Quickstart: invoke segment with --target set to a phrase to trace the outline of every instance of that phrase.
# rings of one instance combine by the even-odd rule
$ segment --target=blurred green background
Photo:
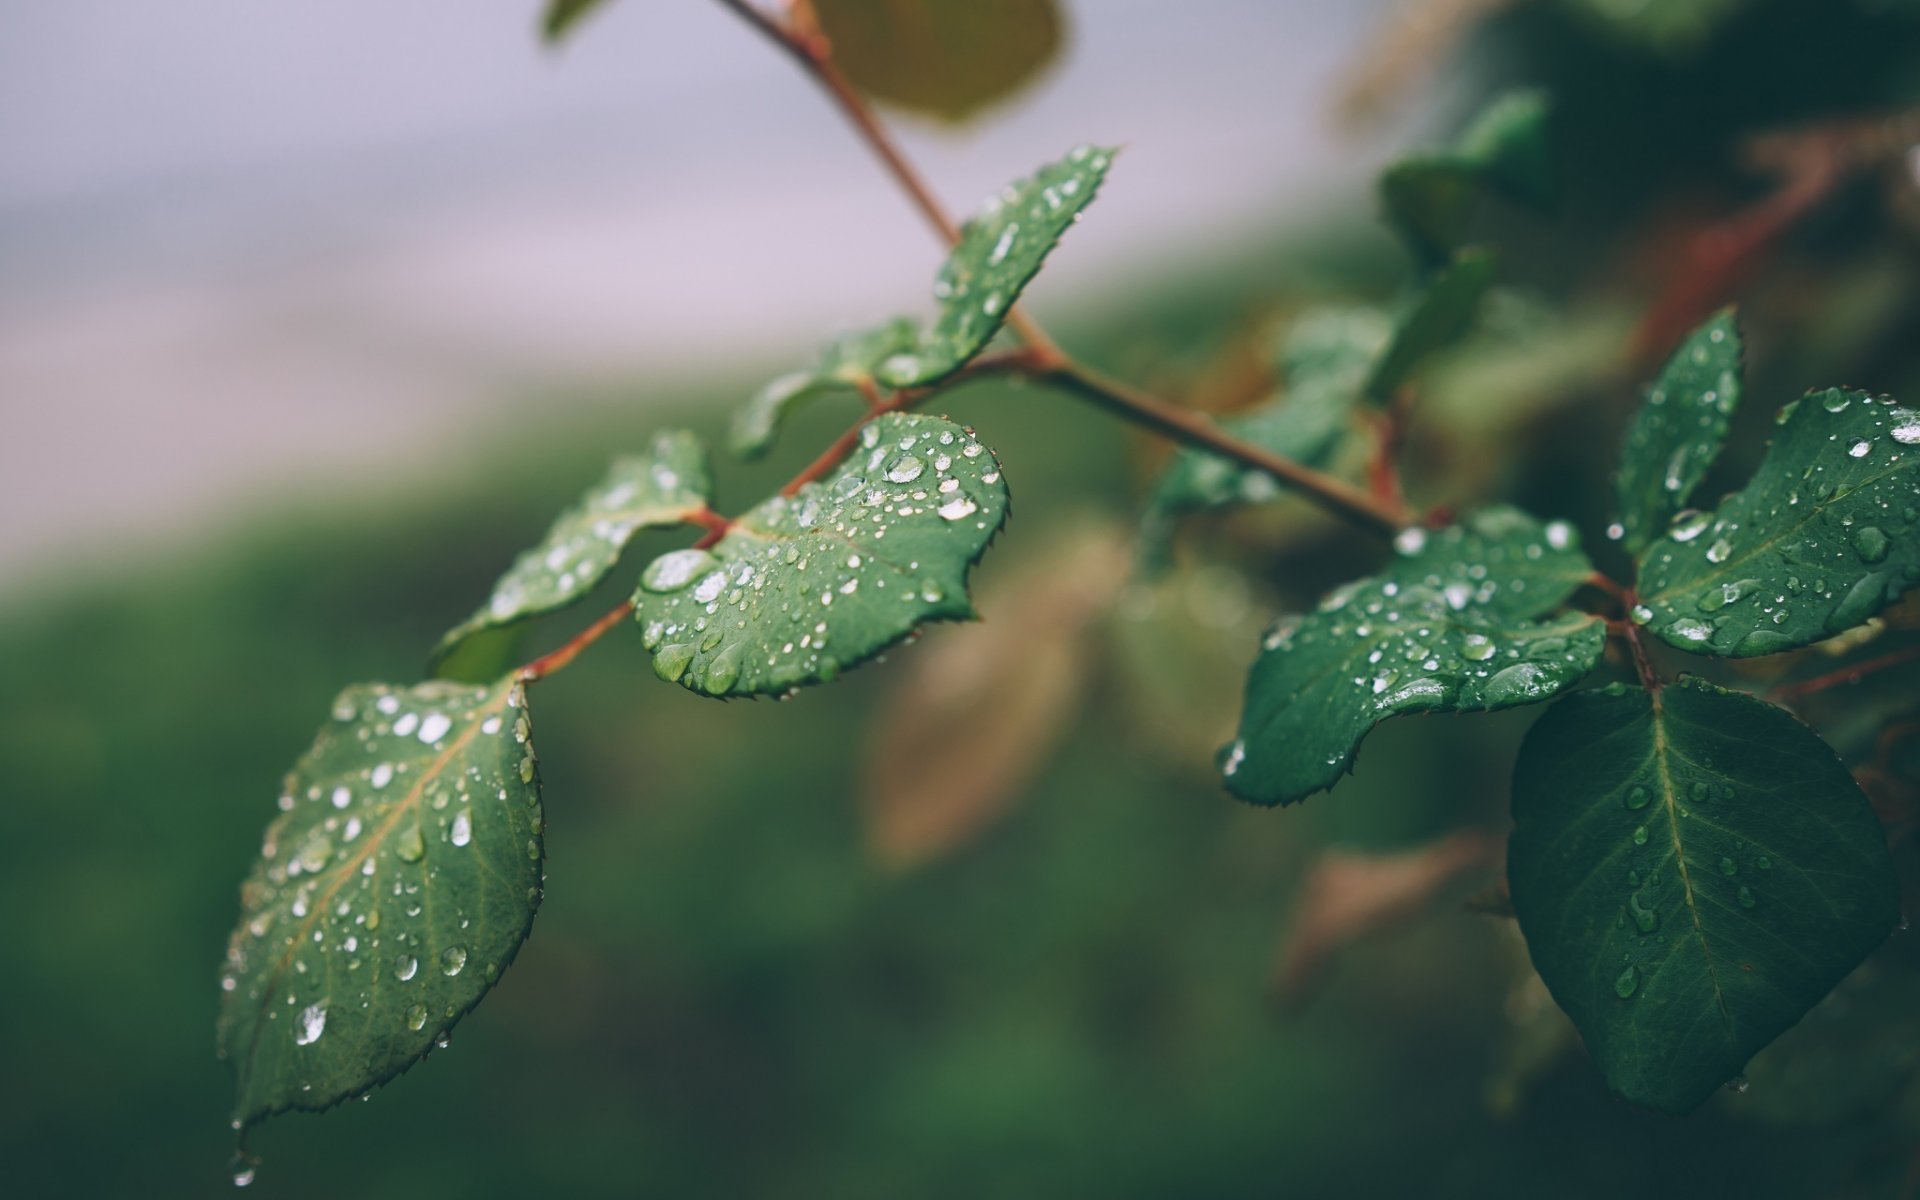
[[[918,871],[885,870],[868,851],[858,793],[876,719],[899,700],[900,676],[952,630],[788,703],[711,703],[654,680],[636,637],[615,637],[538,692],[551,882],[532,939],[491,997],[429,1061],[360,1104],[272,1121],[256,1137],[261,1195],[1164,1196],[1898,1196],[1913,1185],[1914,954],[1897,938],[1875,969],[1894,989],[1807,1034],[1811,1067],[1674,1120],[1617,1103],[1524,988],[1530,972],[1510,921],[1463,903],[1491,874],[1348,951],[1304,1004],[1278,1005],[1267,982],[1303,878],[1326,846],[1391,851],[1467,826],[1503,832],[1507,767],[1532,713],[1395,722],[1377,732],[1338,793],[1280,813],[1237,806],[1211,780],[1202,690],[1232,698],[1262,621],[1366,565],[1370,548],[1284,504],[1250,517],[1197,522],[1180,567],[1211,600],[1193,620],[1156,623],[1138,590],[1093,635],[1099,649],[1057,746],[1004,821]],[[712,435],[758,378],[714,378],[686,391],[684,412],[631,411],[648,379],[568,398],[564,422],[503,421],[490,445],[317,505],[261,511],[250,532],[16,592],[0,614],[0,762],[5,764],[0,905],[13,916],[0,998],[0,1147],[12,1195],[203,1195],[227,1187],[229,1076],[212,1054],[216,966],[281,775],[345,683],[415,678],[425,651],[600,467],[607,450],[679,421]],[[1458,78],[1459,106],[1505,82],[1544,84],[1555,96],[1565,202],[1556,218],[1488,214],[1513,305],[1437,375],[1413,474],[1417,500],[1460,503],[1495,493],[1598,530],[1605,457],[1635,396],[1627,335],[1672,266],[1673,236],[1765,194],[1734,152],[1748,132],[1920,101],[1920,38],[1911,4],[1689,3],[1676,27],[1594,16],[1633,6],[1518,4],[1434,55]],[[1833,382],[1920,396],[1920,160],[1839,187],[1738,287],[1755,351],[1736,480],[1780,401]],[[1322,296],[1389,296],[1403,266],[1385,232],[1345,218],[1238,248],[1233,268],[1159,279],[1057,321],[1062,340],[1105,368],[1183,394],[1219,393],[1260,321]],[[995,445],[1015,491],[1016,517],[978,577],[990,589],[1022,552],[1090,509],[1134,514],[1156,451],[1060,397],[982,385],[945,405]],[[847,417],[826,403],[797,421],[768,465],[723,468],[721,508],[741,508],[791,474]],[[1874,713],[1911,705],[1911,675],[1874,693]]]

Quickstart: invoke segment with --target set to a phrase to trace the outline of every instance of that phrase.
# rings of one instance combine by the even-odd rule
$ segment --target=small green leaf
[[[368,684],[349,688],[336,699],[330,722],[288,776],[258,864],[242,890],[242,917],[230,941],[221,981],[220,1049],[237,1069],[237,1128],[290,1109],[319,1111],[392,1079],[416,1062],[488,991],[524,941],[541,897],[543,820],[523,689],[510,679],[479,689],[438,681],[403,690]]]
[[[618,458],[607,475],[557,520],[540,543],[523,553],[496,584],[490,600],[464,622],[444,635],[434,654],[435,663],[450,663],[464,644],[476,634],[505,627],[559,609],[585,596],[607,575],[632,537],[644,529],[675,526],[705,507],[710,484],[704,448],[693,434],[674,430],[657,435],[648,454]]]
[[[1445,269],[1431,279],[1398,321],[1392,339],[1379,358],[1365,386],[1365,394],[1377,404],[1387,404],[1430,357],[1458,342],[1473,326],[1494,277],[1495,259],[1486,251],[1470,250],[1461,252]]]
[[[1289,330],[1276,358],[1283,386],[1278,397],[1246,413],[1220,422],[1223,429],[1236,438],[1309,466],[1323,466],[1352,427],[1352,414],[1368,371],[1387,340],[1386,319],[1374,308],[1323,309],[1300,318]],[[1216,508],[1236,503],[1257,503],[1276,497],[1280,488],[1270,475],[1188,447],[1176,453],[1156,487],[1151,505],[1157,512],[1170,513]]]
[[[1810,394],[1781,411],[1777,433],[1751,482],[1713,512],[1683,516],[1641,555],[1638,619],[1671,645],[1701,653],[1743,658],[1793,649],[1861,625],[1920,579],[1920,413],[1864,392],[1833,389]]]
[[[831,391],[858,389],[873,382],[879,363],[897,354],[914,351],[920,336],[918,324],[909,318],[898,318],[879,327],[844,335],[832,341],[809,368],[777,377],[758,392],[747,405],[735,413],[730,430],[730,446],[736,454],[749,459],[763,455],[771,445],[786,414],[802,402]]]
[[[876,376],[892,388],[926,386],[958,370],[985,348],[1002,325],[1007,312],[1039,270],[1048,254],[1095,196],[1110,165],[1114,150],[1082,145],[1064,158],[1009,186],[964,227],[960,244],[952,251],[936,278],[934,293],[941,310],[914,350],[884,359]]]
[[[1575,1024],[1610,1086],[1629,1100],[1676,1113],[1694,1108],[1800,1018],[1887,936],[1898,916],[1898,891],[1882,831],[1864,794],[1828,746],[1781,709],[1690,679],[1655,694],[1621,685],[1569,697],[1554,706],[1529,732],[1515,769],[1509,872],[1513,905],[1539,975]]]
[[[1468,238],[1472,219],[1485,193],[1494,192],[1540,209],[1552,204],[1554,183],[1546,134],[1548,103],[1539,92],[1523,91],[1504,94],[1486,107],[1449,150],[1404,159],[1387,168],[1378,185],[1386,219],[1400,230],[1423,265],[1445,262]]]
[[[933,416],[891,413],[863,427],[858,447],[834,474],[791,495],[771,498],[747,513],[711,549],[687,549],[664,554],[647,567],[633,601],[658,676],[713,696],[768,694],[827,680],[883,650],[928,620],[971,618],[966,576],[1006,517],[1008,496],[998,461],[968,430]]]
[[[1026,87],[1056,58],[1063,41],[1063,22],[1053,0],[813,0],[813,7],[839,66],[864,93],[906,109],[951,121],[960,121]]]
[[[572,33],[580,22],[606,4],[609,0],[549,0],[542,21],[542,34],[549,43],[557,43]]]
[[[1617,480],[1618,532],[1628,550],[1636,554],[1667,530],[1669,522],[1685,505],[1718,456],[1741,394],[1742,342],[1731,309],[1723,310],[1693,332],[1673,355],[1649,390],[1628,434]]]
[[[1604,622],[1579,612],[1547,617],[1592,573],[1572,528],[1562,521],[1543,525],[1513,508],[1493,508],[1440,532],[1411,529],[1397,543],[1398,556],[1385,572],[1334,591],[1313,614],[1284,620],[1269,633],[1249,677],[1239,737],[1225,753],[1222,768],[1230,792],[1259,804],[1291,803],[1330,786],[1350,767],[1359,743],[1373,726],[1395,714],[1503,709],[1542,701],[1574,685],[1597,664],[1605,643]]]

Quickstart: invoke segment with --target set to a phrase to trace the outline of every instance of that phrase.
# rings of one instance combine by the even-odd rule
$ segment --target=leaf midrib
[[[1649,692],[1653,717],[1653,756],[1659,780],[1663,810],[1667,817],[1677,873],[1682,886],[1683,900],[1705,960],[1707,975],[1717,1007],[1725,1024],[1732,1029],[1733,1020],[1710,946],[1691,879],[1679,825],[1678,798],[1671,771],[1665,712],[1660,691]]]

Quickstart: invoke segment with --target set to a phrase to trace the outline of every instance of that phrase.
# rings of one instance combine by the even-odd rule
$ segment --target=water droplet
[[[1428,536],[1427,530],[1419,526],[1409,526],[1401,531],[1394,539],[1393,544],[1396,550],[1405,555],[1417,554],[1426,547]]]
[[[1629,810],[1638,810],[1646,807],[1651,799],[1651,794],[1646,787],[1635,785],[1625,795],[1623,802]]]
[[[1726,537],[1715,540],[1707,549],[1705,556],[1708,562],[1716,564],[1722,563],[1731,555],[1733,548],[1731,543]]]
[[[1635,966],[1629,965],[1618,975],[1614,983],[1614,989],[1617,996],[1623,1000],[1631,997],[1636,991],[1639,984],[1639,972]]]
[[[948,521],[959,520],[976,512],[978,507],[972,499],[964,495],[960,495],[942,505],[936,510],[939,516]]]
[[[1829,392],[1823,397],[1822,406],[1828,413],[1838,413],[1844,411],[1850,405],[1850,396],[1845,392],[1836,389]]]
[[[1852,540],[1855,549],[1863,561],[1869,563],[1879,563],[1887,557],[1890,543],[1886,534],[1876,526],[1863,526],[1853,531]]]
[[[642,573],[641,586],[654,593],[669,593],[685,588],[697,577],[709,570],[717,560],[709,551],[688,548],[669,552],[654,559]]]
[[[1855,437],[1849,443],[1847,452],[1851,457],[1858,458],[1864,457],[1871,451],[1872,445],[1871,440]]]
[[[742,656],[741,643],[736,642],[719,652],[707,663],[702,685],[709,694],[722,695],[729,691],[737,681],[740,673]]]
[[[453,819],[450,829],[450,843],[458,848],[468,845],[472,836],[472,829],[470,812],[463,809]]]
[[[656,674],[661,680],[675,682],[683,675],[694,658],[695,648],[691,644],[671,643],[662,646],[654,653],[653,666]]]
[[[1691,541],[1708,528],[1712,521],[1711,514],[1698,510],[1686,509],[1676,514],[1669,527],[1668,536],[1675,541],[1683,543]]]
[[[1718,866],[1722,874],[1728,876],[1732,876],[1737,873],[1738,867],[1736,863],[1732,858],[1723,856],[1718,862]]]
[[[396,956],[394,962],[394,974],[396,979],[401,982],[407,982],[414,978],[418,970],[418,960],[414,956],[403,953]]]
[[[440,963],[443,974],[450,977],[458,975],[467,963],[468,954],[464,947],[455,945],[447,948],[440,956]]]
[[[408,826],[401,831],[396,841],[396,854],[403,861],[409,863],[417,863],[424,857],[426,848],[422,831],[417,823]]]
[[[904,484],[917,478],[924,472],[925,464],[923,460],[910,454],[903,454],[894,460],[885,470],[885,478],[890,482]]]
[[[423,1028],[427,1018],[427,1011],[423,1005],[417,1003],[410,1006],[405,1013],[405,1023],[408,1030],[417,1031]]]
[[[1896,442],[1906,445],[1920,444],[1920,413],[1905,409],[1896,409],[1892,415],[1895,422],[1889,433]]]
[[[1737,900],[1742,907],[1752,909],[1756,904],[1756,900],[1750,888],[1743,886],[1737,890]]]
[[[315,1003],[304,1008],[298,1015],[293,1038],[298,1045],[310,1045],[321,1037],[325,1027],[327,1011],[323,1004]]]
[[[1493,657],[1497,652],[1497,648],[1489,638],[1480,634],[1467,634],[1460,654],[1471,661],[1485,661]]]
[[[1637,928],[1642,934],[1653,933],[1658,926],[1658,915],[1655,910],[1646,906],[1637,891],[1628,895],[1628,909]]]
[[[437,712],[428,714],[421,722],[417,736],[421,742],[430,745],[436,743],[450,730],[452,722],[446,715]]]
[[[1632,839],[1635,845],[1646,845],[1649,838],[1648,828],[1644,825],[1639,825],[1633,830]]]

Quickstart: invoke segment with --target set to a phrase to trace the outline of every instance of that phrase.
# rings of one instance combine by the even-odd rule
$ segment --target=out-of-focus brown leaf
[[[1552,998],[1540,976],[1525,963],[1524,945],[1516,951],[1523,964],[1523,975],[1509,992],[1504,1005],[1505,1027],[1496,1042],[1484,1092],[1489,1110],[1498,1116],[1507,1117],[1518,1111],[1535,1083],[1579,1041],[1576,1029]],[[1519,941],[1516,927],[1514,941]]]
[[[1481,831],[1461,831],[1415,849],[1387,854],[1370,854],[1336,850],[1324,852],[1308,877],[1293,913],[1273,979],[1274,996],[1286,1007],[1297,1008],[1310,998],[1337,952],[1355,941],[1398,927],[1430,905],[1447,885],[1467,871],[1498,863],[1502,849],[1499,840]]]
[[[1127,550],[1116,529],[1078,526],[1039,548],[1025,566],[980,593],[981,622],[945,629],[925,647],[882,709],[866,758],[862,793],[868,846],[876,860],[894,869],[910,869],[958,849],[988,828],[1013,805],[1078,708],[1092,658],[1087,630],[1116,598],[1128,568]]]
[[[856,86],[874,98],[911,111],[956,123],[1028,86],[1055,59],[1064,40],[1064,23],[1054,0],[811,0],[812,17],[831,45],[835,61]]]
[[[1403,0],[1369,42],[1359,60],[1353,64],[1338,89],[1338,113],[1342,120],[1355,124],[1375,119],[1405,96],[1418,83],[1431,76],[1438,64],[1476,24],[1500,9],[1511,6],[1517,0]]]

